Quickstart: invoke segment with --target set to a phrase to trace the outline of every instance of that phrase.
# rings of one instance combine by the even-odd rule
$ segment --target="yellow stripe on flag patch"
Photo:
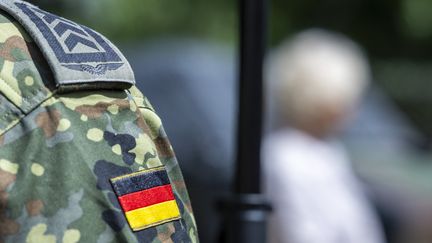
[[[126,212],[126,217],[131,227],[135,231],[137,231],[169,221],[174,220],[180,218],[180,213],[177,204],[175,200],[170,200],[172,201],[168,201],[142,208]]]

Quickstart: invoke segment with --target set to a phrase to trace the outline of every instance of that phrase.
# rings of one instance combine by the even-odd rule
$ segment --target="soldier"
[[[134,85],[134,77],[129,65],[118,49],[102,36],[90,29],[44,11],[26,2],[9,0],[1,0],[0,5],[0,242],[198,242],[196,227],[191,206],[179,166],[159,118],[150,104]]]

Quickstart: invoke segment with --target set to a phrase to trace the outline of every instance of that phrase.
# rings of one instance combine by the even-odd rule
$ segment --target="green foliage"
[[[209,38],[219,40],[233,40],[236,35],[236,1],[221,1],[181,0],[172,1],[168,0],[73,0],[63,0],[53,4],[49,1],[36,3],[49,10],[92,27],[103,33],[109,37],[119,40],[124,40],[137,39],[145,37],[170,36],[193,36],[201,38]]]
[[[432,14],[432,1],[428,0],[269,0],[269,40],[271,45],[276,45],[289,36],[302,30],[313,27],[323,28],[340,32],[350,37],[364,47],[373,64],[389,62],[385,65],[373,65],[377,80],[404,109],[419,124],[432,134],[432,129],[424,125],[424,121],[432,121],[432,115],[424,116],[425,112],[415,112],[412,106],[406,106],[412,101],[419,102],[416,106],[429,107],[432,102],[427,92],[419,92],[430,77],[429,72],[421,72],[417,69],[408,68],[407,63],[420,64],[429,63],[432,55]],[[186,36],[227,42],[234,46],[238,35],[237,12],[238,0],[91,0],[34,0],[44,8],[82,23],[98,30],[112,39],[120,41],[171,36]],[[393,60],[409,60],[401,65],[394,65]],[[407,98],[408,90],[412,91]],[[397,71],[404,71],[403,75]]]
[[[424,38],[432,35],[432,27],[431,29],[432,21],[432,15],[430,14],[432,7],[432,2],[428,0],[402,0],[403,5],[402,12],[402,25],[406,34],[415,38]]]
[[[432,15],[429,14],[432,4],[429,0],[277,0],[269,1],[270,8],[270,40],[272,44],[276,44],[293,33],[311,27],[321,27],[338,31],[348,35],[359,42],[375,56],[404,55],[423,55],[416,50],[416,46],[425,44],[421,49],[432,52],[429,44],[432,37],[432,30],[429,26],[432,22]],[[237,36],[237,0],[103,0],[31,0],[42,7],[92,27],[113,39],[120,40],[138,39],[165,36],[189,36],[201,38],[212,39],[234,43]],[[407,43],[402,43],[402,41],[411,41],[416,43]]]

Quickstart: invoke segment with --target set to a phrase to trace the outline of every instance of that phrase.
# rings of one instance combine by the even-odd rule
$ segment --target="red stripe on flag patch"
[[[175,198],[170,184],[168,185],[160,186],[149,189],[128,194],[122,196],[118,198],[120,203],[122,207],[125,212],[141,208],[160,203],[167,201],[174,200]]]

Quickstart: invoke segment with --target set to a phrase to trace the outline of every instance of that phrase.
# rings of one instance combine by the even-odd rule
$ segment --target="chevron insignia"
[[[49,44],[61,65],[71,70],[82,71],[98,75],[102,75],[109,70],[115,70],[119,68],[124,64],[119,56],[101,35],[86,27],[34,7],[23,2],[16,2],[15,5],[22,10],[24,14],[28,16],[42,34]]]

